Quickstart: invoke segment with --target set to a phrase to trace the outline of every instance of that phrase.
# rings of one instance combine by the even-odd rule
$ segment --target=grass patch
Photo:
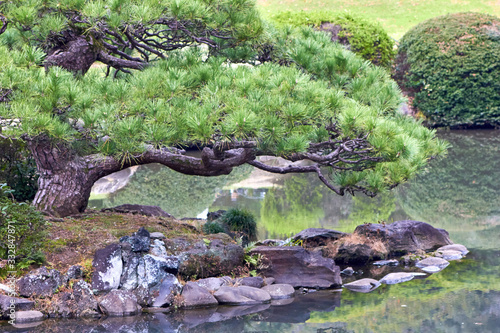
[[[49,221],[47,226],[48,238],[44,244],[42,251],[46,256],[48,266],[64,272],[72,265],[79,264],[91,265],[95,251],[102,248],[111,243],[118,242],[121,237],[135,233],[140,227],[144,227],[151,232],[162,232],[167,238],[186,237],[197,237],[199,233],[194,226],[195,221],[181,221],[171,218],[148,217],[139,215],[110,213],[89,213],[56,221]]]
[[[500,7],[497,1],[491,0],[477,0],[473,1],[459,0],[450,1],[420,0],[351,0],[347,1],[343,0],[324,0],[320,1],[302,0],[257,0],[258,8],[264,17],[269,17],[279,11],[287,10],[294,11],[326,10],[335,11],[348,11],[360,16],[370,21],[375,21],[380,23],[390,36],[398,40],[412,27],[421,22],[434,17],[452,13],[470,11],[492,14],[496,16],[500,16]]]

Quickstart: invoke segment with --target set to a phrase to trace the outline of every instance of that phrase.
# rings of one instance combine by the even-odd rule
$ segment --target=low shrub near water
[[[295,12],[285,11],[272,16],[271,19],[278,24],[285,24],[295,26],[312,26],[317,29],[326,31],[332,33],[332,39],[340,43],[348,46],[355,53],[376,65],[387,67],[391,65],[395,53],[394,48],[394,42],[382,27],[376,23],[366,21],[366,20],[349,13],[338,13],[326,11],[307,11]]]
[[[431,19],[420,24],[408,31],[400,41],[398,52],[395,62],[395,78],[403,89],[414,96],[413,106],[419,109],[426,118],[429,125],[434,126],[466,127],[485,126],[500,127],[500,19],[492,15],[476,13],[457,13]]]
[[[5,184],[0,184],[0,258],[5,259],[12,259],[9,255],[15,256],[15,264],[16,268],[24,268],[33,263],[40,263],[44,261],[43,255],[40,251],[46,236],[46,227],[44,219],[40,213],[31,206],[25,203],[19,203],[9,198],[11,191]],[[11,266],[7,266],[8,270],[13,270]]]

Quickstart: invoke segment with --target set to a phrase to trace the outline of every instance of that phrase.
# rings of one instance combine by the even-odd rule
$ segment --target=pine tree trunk
[[[39,210],[50,215],[62,217],[83,212],[87,206],[92,186],[99,178],[94,169],[89,169],[89,166],[85,159],[78,156],[69,149],[61,145],[53,145],[49,139],[43,138],[39,138],[28,142],[29,147],[36,162],[39,174],[39,178],[38,182],[39,188],[32,204]]]

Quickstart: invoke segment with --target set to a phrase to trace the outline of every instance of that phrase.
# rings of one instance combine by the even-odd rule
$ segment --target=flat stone
[[[39,311],[18,311],[20,312],[16,312],[16,318],[15,320],[16,324],[19,323],[25,323],[41,321],[44,319],[44,314]]]
[[[173,216],[164,211],[158,206],[152,206],[132,204],[126,204],[110,208],[102,209],[102,211],[106,212],[108,211],[122,213],[126,213],[142,215],[147,216],[170,217],[174,217]]]
[[[201,279],[195,282],[196,283],[200,286],[210,291],[215,291],[219,289],[224,283],[224,279],[212,277],[210,278]]]
[[[467,253],[469,253],[468,249],[463,245],[459,244],[449,244],[451,245],[446,245],[441,247],[436,250],[437,252],[442,251],[452,250],[453,251],[457,251],[461,252],[464,257]]]
[[[160,232],[153,232],[151,233],[150,234],[150,238],[154,240],[155,239],[164,239],[166,238],[164,234]]]
[[[448,266],[449,262],[446,260],[442,258],[433,257],[429,257],[415,264],[416,267],[422,268],[430,266],[436,266],[442,269]]]
[[[15,311],[28,311],[34,309],[35,302],[28,299],[23,298],[11,297],[3,295],[0,295],[0,319],[6,319],[10,316],[12,303],[14,306]]]
[[[352,291],[361,292],[369,292],[379,287],[382,284],[378,281],[373,279],[367,278],[362,278],[364,279],[357,280],[350,283],[345,284],[344,287]]]
[[[415,277],[415,273],[398,272],[400,273],[391,273],[383,277],[380,281],[380,283],[391,285],[406,282],[411,280]]]
[[[269,294],[273,300],[278,299],[286,299],[294,297],[295,293],[295,289],[291,285],[287,284],[272,284],[274,285],[265,286],[260,289],[264,290],[269,293]]]
[[[105,315],[112,316],[127,316],[139,314],[141,311],[141,307],[138,305],[136,296],[132,293],[128,291],[122,290],[113,290],[102,297],[99,303],[100,308]]]
[[[271,297],[268,292],[264,290],[247,286],[233,287],[224,286],[215,292],[214,296],[220,304],[235,305],[249,305],[267,303],[271,302]]]
[[[334,230],[322,228],[310,228],[303,230],[292,237],[293,241],[303,241],[304,245],[308,247],[314,247],[327,245],[330,240],[334,241],[342,237],[347,234],[342,232]]]
[[[398,266],[399,264],[398,260],[394,259],[390,259],[392,260],[381,260],[373,262],[373,265],[378,266]]]
[[[436,266],[429,266],[421,268],[421,269],[427,273],[435,273],[441,271],[442,269]]]
[[[264,284],[264,279],[261,277],[246,277],[242,278],[236,279],[236,281],[239,285],[244,286],[248,286],[257,288],[261,288]]]
[[[449,250],[445,250],[443,251],[436,251],[436,257],[438,257],[449,261],[450,260],[458,260],[463,258],[463,256],[461,251]]]
[[[190,308],[203,307],[219,305],[217,299],[206,289],[198,284],[194,282],[187,282],[184,286],[181,295],[183,299],[183,307]]]

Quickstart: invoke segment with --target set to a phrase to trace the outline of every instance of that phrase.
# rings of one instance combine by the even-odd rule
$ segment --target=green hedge
[[[458,13],[435,18],[422,23],[413,28],[401,39],[396,59],[395,76],[401,87],[414,96],[413,105],[422,112],[431,126],[469,127],[484,126],[500,127],[500,19],[491,15],[476,13]]]
[[[392,63],[393,58],[395,54],[394,47],[394,42],[388,35],[382,27],[376,23],[369,22],[359,17],[346,13],[338,13],[326,11],[322,11],[294,12],[286,11],[275,14],[271,18],[274,22],[282,25],[303,26],[305,25],[312,26],[317,29],[331,32],[334,31],[332,38],[345,45],[349,46],[353,52],[372,62],[373,64],[385,67],[389,67]]]

